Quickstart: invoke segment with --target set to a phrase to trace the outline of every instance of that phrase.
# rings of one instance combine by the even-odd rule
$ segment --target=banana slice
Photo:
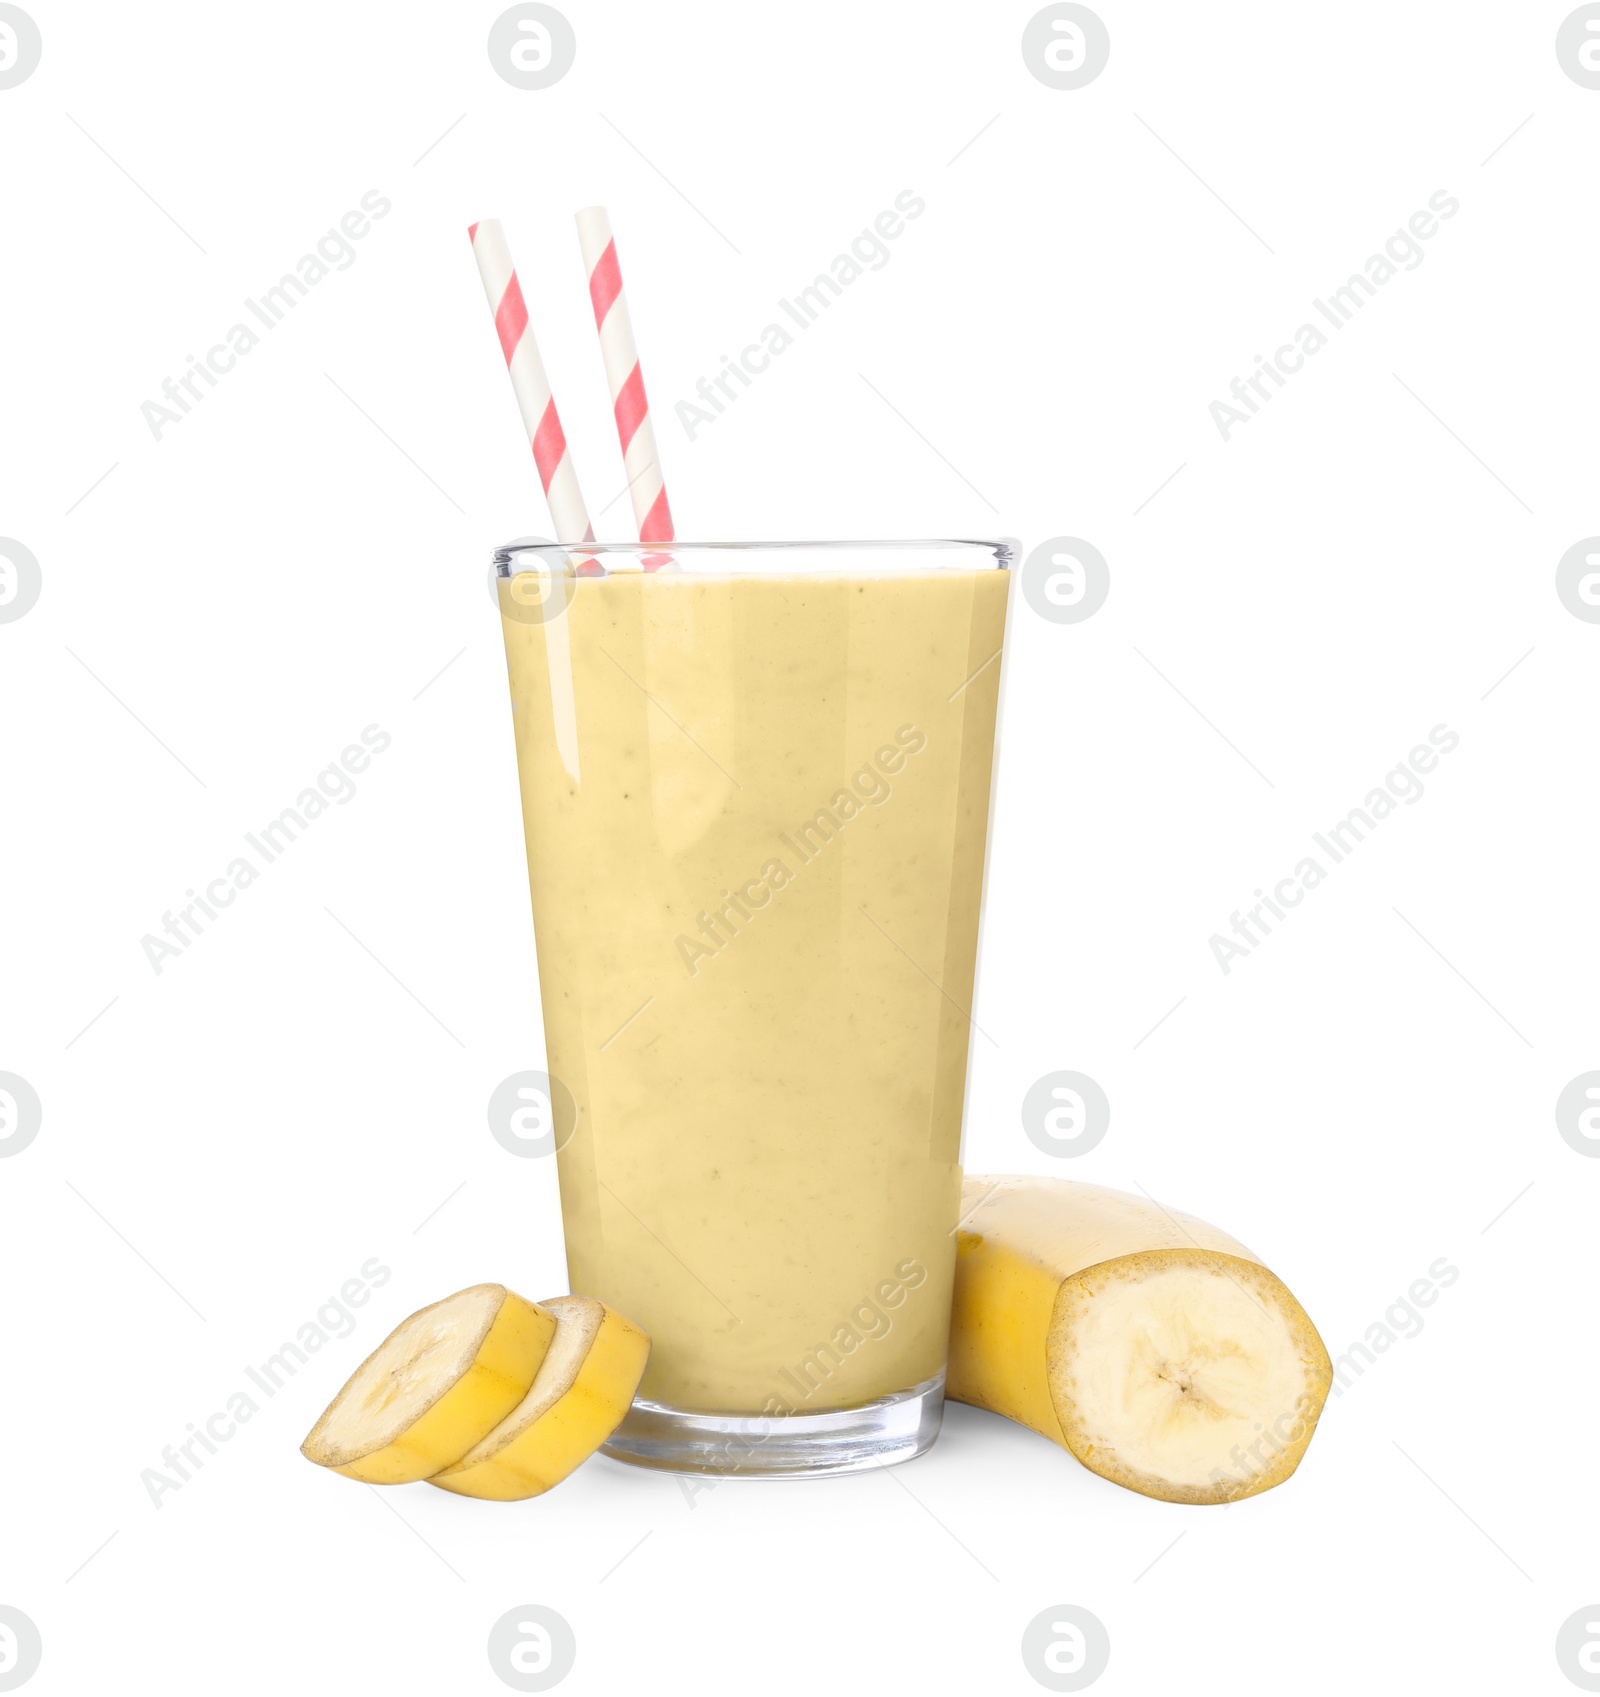
[[[520,1402],[532,1385],[556,1332],[555,1314],[496,1283],[467,1288],[408,1317],[361,1366],[325,1411],[302,1445],[302,1453],[315,1463],[368,1483],[393,1484],[419,1481],[456,1461]]]
[[[463,1495],[498,1500],[518,1500],[538,1495],[559,1483],[607,1439],[628,1411],[650,1353],[650,1339],[629,1321],[592,1298],[572,1295],[551,1298],[543,1305],[557,1317],[556,1336],[526,1398],[457,1462],[430,1478],[432,1484]]]
[[[1059,1179],[973,1176],[964,1181],[946,1394],[1031,1426],[1112,1482],[1161,1500],[1189,1503],[1227,1502],[1268,1489],[1292,1474],[1307,1446],[1331,1385],[1331,1363],[1313,1324],[1287,1288],[1243,1245],[1205,1222],[1121,1192]]]

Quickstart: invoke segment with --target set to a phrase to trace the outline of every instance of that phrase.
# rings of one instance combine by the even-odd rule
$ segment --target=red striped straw
[[[507,244],[498,220],[485,220],[469,226],[469,235],[518,405],[528,435],[558,542],[593,542],[595,538]],[[577,570],[599,571],[598,563],[585,560]]]
[[[674,529],[608,214],[603,207],[589,207],[575,214],[579,237],[640,540],[644,542],[672,542]],[[646,568],[664,563],[666,557],[645,557]]]

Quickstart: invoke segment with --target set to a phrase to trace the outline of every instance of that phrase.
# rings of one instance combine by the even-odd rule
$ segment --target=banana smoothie
[[[577,1120],[557,1158],[571,1287],[617,1308],[654,1340],[640,1398],[672,1409],[774,1417],[850,1409],[939,1379],[945,1362],[961,1179],[959,1160],[1008,573],[998,567],[787,572],[780,561],[771,571],[619,570],[555,580],[562,604],[535,622],[517,616],[524,576],[499,577],[549,1070],[576,1102]]]

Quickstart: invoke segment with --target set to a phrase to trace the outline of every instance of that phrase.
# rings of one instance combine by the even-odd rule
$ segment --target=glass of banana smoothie
[[[509,545],[494,556],[515,727],[548,1067],[557,1108],[560,1187],[571,1287],[625,1313],[654,1340],[640,1396],[606,1452],[635,1464],[736,1477],[828,1473],[912,1457],[934,1441],[941,1413],[961,1177],[959,1162],[1011,551],[998,541],[797,544]]]

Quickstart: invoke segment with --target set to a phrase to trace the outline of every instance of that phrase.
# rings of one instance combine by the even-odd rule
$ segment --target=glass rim
[[[1016,538],[970,538],[808,539],[641,542],[637,541],[565,543],[527,537],[496,547],[491,558],[497,575],[509,576],[512,563],[530,555],[550,558],[552,564],[564,563],[566,557],[576,554],[603,561],[608,557],[621,561],[636,561],[646,556],[722,554],[736,557],[744,554],[797,552],[843,555],[851,552],[932,551],[956,553],[979,549],[992,557],[988,569],[1008,569],[1014,565],[1021,548]]]

